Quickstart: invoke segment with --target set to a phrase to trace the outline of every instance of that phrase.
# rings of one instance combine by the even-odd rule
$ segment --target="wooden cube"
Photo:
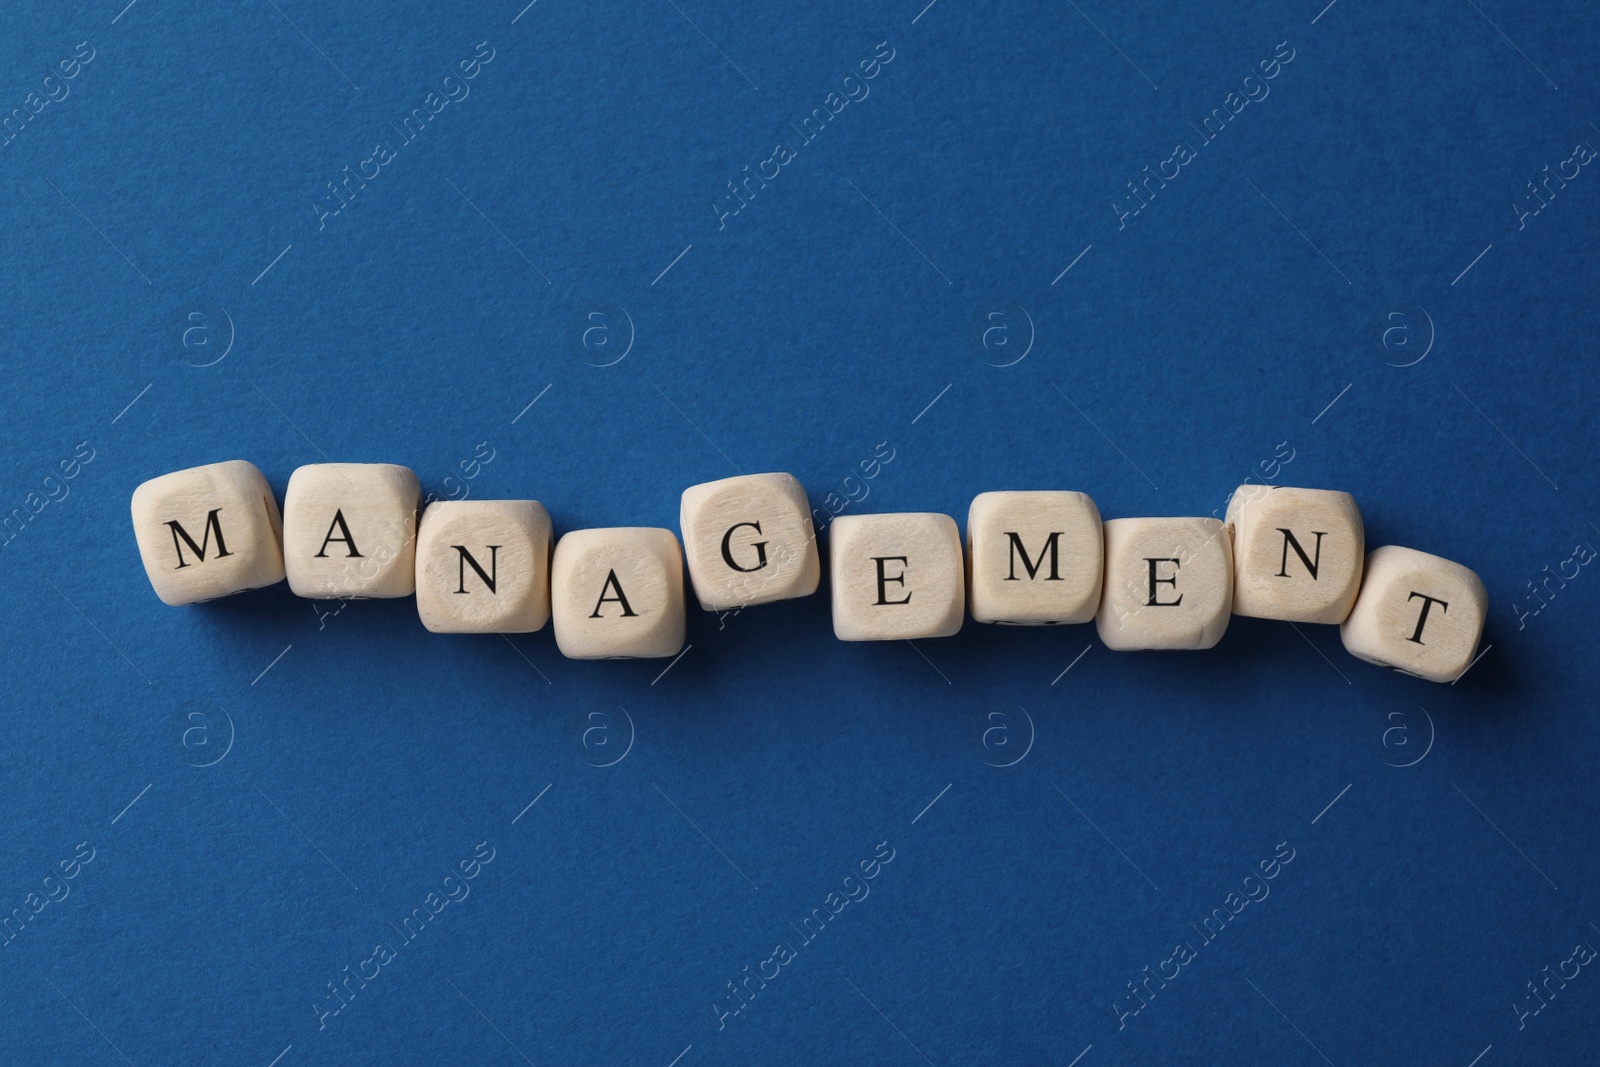
[[[601,528],[568,532],[557,542],[551,566],[552,621],[558,647],[564,656],[575,659],[657,658],[677,655],[685,642],[686,622],[682,551],[672,531],[656,528]]]
[[[1359,659],[1400,670],[1434,682],[1454,681],[1471,664],[1485,623],[1488,596],[1481,580],[1473,571],[1449,560],[1412,549],[1395,546],[1381,546],[1367,555],[1361,588],[1353,610],[1340,628],[1345,648]]]
[[[293,472],[287,486],[284,507],[284,552],[288,582],[295,595],[311,598],[394,598],[412,595],[415,590],[415,547],[417,516],[422,499],[417,475],[404,466],[372,463],[325,463],[302,466]]]
[[[137,544],[148,577],[158,597],[168,605],[190,604],[273,584],[285,578],[281,517],[272,490],[261,472],[250,462],[235,459],[170,473],[141,483],[132,494],[131,511]]]
[[[1360,587],[1364,554],[1364,535],[1361,514],[1352,495],[1338,491],[1245,484],[1231,498],[1224,520],[1232,527],[1235,580],[1233,614],[1295,622],[1341,624],[1350,613]]]
[[[1093,500],[1081,492],[983,492],[972,501],[967,522],[967,568],[971,616],[978,622],[1017,625],[1048,625],[1089,622],[1094,616],[1100,603],[1104,559],[1101,516]]]
[[[963,555],[959,531],[951,516],[930,513],[839,516],[830,526],[830,560],[833,622],[836,638],[846,641],[894,640],[952,636],[961,629],[965,607]]]
[[[689,573],[700,605],[704,610],[717,611],[811,595],[819,584],[820,566],[807,495],[799,482],[790,474],[772,473],[733,477],[689,487],[682,495],[680,522]]]
[[[1097,633],[1111,650],[1188,650],[1212,648],[1220,641],[1229,623],[1234,588],[1233,553],[1226,525],[1213,518],[1120,518],[1103,523],[1105,546],[1104,590],[1096,619]]]
[[[418,613],[425,628],[436,633],[523,633],[541,630],[550,616],[549,569],[551,549],[551,521],[545,508],[535,500],[463,500],[434,502],[426,508],[420,521],[416,546],[415,577]]]

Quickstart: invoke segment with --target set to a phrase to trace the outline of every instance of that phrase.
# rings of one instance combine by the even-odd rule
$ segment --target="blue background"
[[[1527,185],[1600,138],[1592,3],[978,5],[952,0],[768,8],[717,0],[312,5],[292,0],[193,6],[13,4],[0,43],[0,113],[32,116],[0,151],[1,506],[32,516],[4,545],[6,757],[0,770],[0,914],[18,910],[82,841],[94,858],[0,950],[6,1063],[821,1063],[1548,1063],[1591,1059],[1600,977],[1584,969],[1538,1011],[1527,986],[1599,936],[1593,568],[1536,600],[1529,588],[1600,537],[1594,466],[1598,176],[1587,166],[1534,215]],[[280,493],[295,466],[324,459],[407,463],[437,495],[539,498],[558,526],[675,525],[682,488],[739,471],[792,471],[821,508],[964,513],[984,489],[1081,488],[1110,516],[1215,514],[1245,478],[1352,491],[1366,515],[1368,543],[1416,546],[1474,567],[1491,594],[1483,658],[1453,687],[1394,675],[1348,657],[1332,628],[1238,620],[1208,654],[1109,653],[1088,628],[984,629],[912,645],[835,642],[825,594],[720,618],[694,610],[680,661],[570,662],[546,632],[509,639],[429,635],[410,600],[314,604],[275,588],[180,611],[158,603],[141,570],[126,512],[133,487],[162,472],[234,457],[257,463]],[[482,842],[494,860],[335,1016],[316,1005]],[[493,59],[337,215],[326,184],[356,168],[480,41]],[[758,166],[883,41],[894,58],[736,214],[726,184]],[[792,930],[885,841],[895,857],[810,945]],[[1294,858],[1209,945],[1192,930],[1284,843]],[[1294,57],[1209,144],[1194,128],[1282,44]],[[798,956],[736,1016],[727,987],[788,939]],[[1135,1015],[1127,988],[1183,941],[1198,954]],[[1183,141],[1196,156],[1134,216],[1128,187]],[[82,41],[94,55],[37,115],[24,102]]]

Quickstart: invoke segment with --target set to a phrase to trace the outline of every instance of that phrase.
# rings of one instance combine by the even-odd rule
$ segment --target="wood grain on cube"
[[[1245,484],[1238,489],[1230,501],[1225,518],[1233,533],[1235,581],[1233,614],[1294,622],[1342,624],[1353,606],[1360,587],[1365,549],[1362,517],[1352,495],[1338,491]]]
[[[286,490],[284,506],[284,553],[288,581],[295,595],[311,598],[392,598],[412,595],[415,590],[415,547],[417,514],[422,500],[417,475],[404,466],[374,463],[326,463],[302,466],[293,471]]]
[[[538,631],[545,625],[550,615],[549,570],[551,547],[551,521],[545,508],[537,500],[464,500],[434,502],[425,509],[419,525],[415,559],[417,607],[422,623],[430,631],[442,633],[522,633]]]
[[[1097,633],[1111,650],[1195,650],[1215,647],[1225,632],[1230,619],[1234,585],[1231,545],[1226,525],[1213,518],[1160,518],[1117,518],[1104,522],[1105,558],[1104,589],[1096,619]]]
[[[1103,566],[1102,518],[1092,499],[1081,492],[1031,491],[1027,492],[988,492],[978,495],[971,504],[967,525],[967,560],[970,612],[977,622],[1022,625],[1047,625],[1089,622],[1097,611],[1101,595]]]
[[[551,566],[552,623],[561,654],[574,659],[674,657],[681,649],[687,632],[682,549],[672,531],[656,528],[604,528],[571,531],[558,540]]]
[[[810,595],[819,585],[820,566],[807,496],[801,484],[790,474],[772,473],[733,477],[689,487],[682,495],[680,522],[689,573],[699,603],[704,610],[725,610]]]
[[[1481,579],[1471,569],[1446,559],[1409,548],[1383,545],[1367,555],[1361,589],[1352,611],[1341,627],[1341,638],[1349,653],[1369,662],[1398,669],[1434,682],[1454,681],[1471,664],[1481,635],[1487,612],[1487,594]]]
[[[131,497],[131,511],[136,540],[146,572],[157,596],[168,605],[189,604],[273,584],[285,578],[280,514],[274,495],[262,473],[251,463],[236,459],[169,473],[140,484]]]
[[[847,641],[893,640],[951,636],[960,630],[965,610],[965,587],[962,545],[957,527],[952,517],[931,512],[848,516],[837,517],[830,526],[830,558],[833,624],[837,638]]]

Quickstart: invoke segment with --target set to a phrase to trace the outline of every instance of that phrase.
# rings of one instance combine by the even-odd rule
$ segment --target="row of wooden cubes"
[[[552,621],[558,647],[571,658],[667,657],[679,653],[685,638],[684,562],[702,608],[723,611],[812,594],[820,582],[820,565],[809,500],[790,474],[747,475],[690,487],[682,496],[682,540],[660,528],[586,529],[554,539],[547,510],[531,499],[423,502],[416,474],[397,465],[328,463],[300,467],[289,478],[282,518],[268,482],[248,461],[229,461],[167,474],[140,485],[131,500],[136,539],[154,591],[169,605],[197,602],[287,580],[296,595],[318,599],[416,596],[425,627],[445,633],[532,632]],[[1340,625],[1344,646],[1356,657],[1437,681],[1453,680],[1470,664],[1483,628],[1487,599],[1481,580],[1464,566],[1413,549],[1385,546],[1366,553],[1361,515],[1351,495],[1338,491],[1250,485],[1235,492],[1224,518],[1121,518],[1104,521],[1087,494],[1055,491],[981,493],[970,506],[965,545],[951,516],[927,513],[840,516],[830,526],[833,629],[841,641],[925,639],[955,634],[968,611],[979,622],[1035,626],[1095,622],[1102,641],[1113,650],[1205,649],[1219,642],[1232,615]]]

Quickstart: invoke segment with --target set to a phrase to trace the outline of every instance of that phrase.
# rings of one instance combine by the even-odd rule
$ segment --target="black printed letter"
[[[609,571],[606,581],[602,588],[602,593],[590,618],[602,618],[602,605],[609,601],[619,603],[622,608],[622,617],[636,617],[637,613],[632,610],[613,569]],[[608,597],[605,592],[609,589],[615,589],[616,593],[615,597]]]
[[[187,544],[200,561],[204,561],[212,532],[215,532],[218,544],[217,559],[231,555],[226,549],[218,517],[219,508],[214,508],[208,514],[201,544],[197,545],[180,523],[176,519],[166,522],[173,534],[175,548],[179,561],[176,569],[181,569],[189,565],[184,559],[181,541]]]
[[[1015,574],[1017,555],[1021,554],[1021,561],[1029,579],[1034,579],[1043,563],[1046,551],[1050,556],[1051,565],[1049,576],[1044,580],[1062,580],[1058,572],[1058,551],[1060,531],[1051,532],[1042,547],[1037,560],[1030,561],[1018,533],[1007,531],[1010,551],[1010,573],[1006,580],[1019,580]]]
[[[1284,536],[1284,541],[1281,566],[1277,576],[1287,577],[1287,557],[1291,546],[1302,561],[1313,580],[1317,579],[1320,560],[1320,544],[1325,532],[1315,530],[1316,539],[1313,557],[1308,557],[1303,548],[1290,530],[1283,528],[1277,528]]]
[[[723,558],[729,567],[737,571],[749,573],[764,568],[768,562],[765,549],[767,541],[755,542],[752,546],[756,551],[758,563],[754,566],[747,568],[739,566],[732,557],[730,545],[731,537],[736,530],[742,527],[749,527],[759,534],[763,532],[759,522],[742,522],[734,525],[727,530],[722,541],[721,549]]]
[[[892,576],[885,575],[884,562],[891,560],[896,560],[902,563],[903,567],[907,564],[907,557],[901,556],[891,557],[871,557],[876,561],[878,597],[874,605],[895,605],[908,603],[912,596],[911,592],[907,592],[906,597],[898,601],[891,601],[886,598],[886,582],[898,582],[903,588],[905,581],[903,569],[900,575]]]
[[[1176,578],[1176,571],[1180,565],[1180,560],[1176,558],[1145,558],[1148,565],[1149,587],[1149,598],[1146,606],[1177,606],[1181,604],[1182,594],[1178,595],[1176,600],[1169,602],[1162,602],[1157,599],[1157,585],[1161,583],[1172,584],[1175,588]],[[1157,576],[1157,564],[1163,562],[1173,562],[1175,572],[1173,576],[1164,578]]]
[[[1448,603],[1418,592],[1412,591],[1408,597],[1408,601],[1419,598],[1425,601],[1419,614],[1415,630],[1412,636],[1408,640],[1421,645],[1425,643],[1420,639],[1432,605],[1437,604],[1447,613],[1448,609]]]
[[[488,574],[465,547],[460,545],[452,546],[458,553],[458,594],[465,594],[464,581],[465,567],[470,564],[491,593],[496,593],[497,559],[497,550],[500,545],[487,545],[491,552],[491,565]]]
[[[337,541],[346,544],[348,549],[348,558],[362,558],[362,554],[355,544],[341,510],[337,510],[324,541],[319,551],[313,558],[326,558],[326,549],[329,543]],[[334,537],[334,531],[336,527],[343,533],[343,537]]]

